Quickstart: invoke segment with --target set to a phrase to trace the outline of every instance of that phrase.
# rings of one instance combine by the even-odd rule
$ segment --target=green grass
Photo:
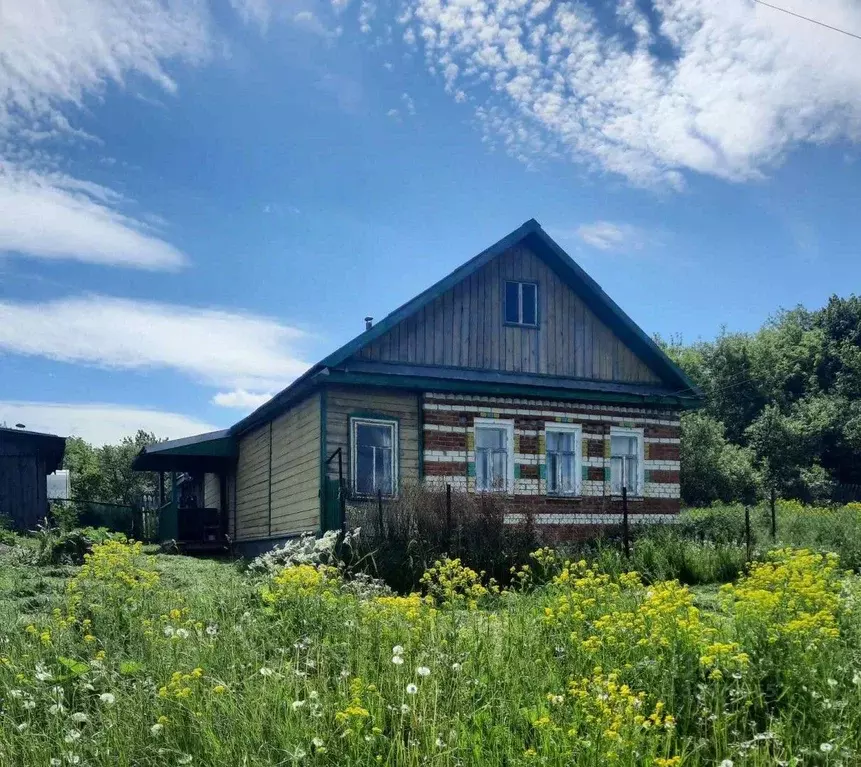
[[[611,575],[563,563],[549,552],[520,578],[518,590],[496,593],[454,562],[433,573],[429,587],[437,598],[379,596],[379,591],[349,583],[337,571],[301,566],[256,577],[226,562],[146,554],[118,543],[108,543],[84,569],[66,566],[37,568],[8,553],[0,555],[0,765],[77,765],[121,767],[167,765],[594,765],[711,765],[858,764],[861,745],[861,634],[858,581],[816,555],[782,555],[728,595],[712,584],[688,588],[659,579],[658,564],[645,585],[606,556]],[[677,554],[653,551],[650,559],[678,564]]]

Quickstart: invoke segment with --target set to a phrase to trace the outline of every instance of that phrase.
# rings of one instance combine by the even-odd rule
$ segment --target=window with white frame
[[[546,423],[545,428],[545,449],[546,481],[547,495],[575,496],[580,494],[580,481],[582,469],[581,448],[582,431],[579,425],[564,423]]]
[[[504,316],[506,324],[513,324],[535,327],[538,323],[538,287],[536,283],[515,281],[505,281],[505,297]]]
[[[621,494],[624,486],[628,495],[642,495],[644,487],[643,430],[626,428],[613,427],[610,434],[611,446],[610,454],[611,486],[611,494]]]
[[[475,452],[475,469],[476,491],[481,492],[512,492],[514,485],[514,422],[495,419],[475,419],[474,426]]]
[[[351,452],[351,479],[354,492],[359,495],[374,496],[380,493],[384,496],[394,496],[397,485],[398,422],[389,420],[361,417],[351,417],[350,422]]]

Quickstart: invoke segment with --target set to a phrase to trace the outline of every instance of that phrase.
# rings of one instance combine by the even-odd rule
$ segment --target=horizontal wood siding
[[[205,508],[221,509],[220,476],[215,473],[206,473],[204,477],[203,492],[203,502]]]
[[[235,528],[236,540],[254,539],[269,536],[269,450],[270,424],[265,424],[242,436],[239,443],[239,451],[236,476],[236,513]]]
[[[360,351],[362,359],[473,368],[636,383],[660,383],[660,378],[622,342],[548,266],[522,244],[510,249]],[[539,327],[534,329],[503,325],[503,282],[508,279],[537,282],[539,298]]]
[[[420,395],[416,394],[358,387],[340,387],[328,389],[326,429],[327,439],[326,457],[330,456],[338,447],[342,448],[344,478],[350,482],[349,418],[351,414],[390,416],[398,419],[399,427],[399,478],[400,486],[417,483],[419,478],[419,421]],[[328,466],[328,477],[338,479],[338,465],[335,459]]]
[[[319,528],[320,440],[320,395],[314,394],[273,421],[246,434],[240,439],[236,478],[236,502],[235,537],[238,541],[270,537],[278,537],[306,531],[315,531]]]
[[[272,495],[272,509],[271,534],[279,536],[308,531],[317,531],[320,525],[320,400],[319,394],[315,394],[273,422],[271,491]]]

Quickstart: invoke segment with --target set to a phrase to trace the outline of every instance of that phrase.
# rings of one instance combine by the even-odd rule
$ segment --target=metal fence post
[[[745,519],[745,529],[746,555],[747,561],[750,562],[752,558],[752,545],[751,536],[750,513],[750,509],[747,505],[744,507]]]
[[[623,515],[622,522],[623,547],[625,559],[630,559],[630,549],[629,526],[628,512],[627,495],[627,488],[623,484],[622,491],[622,511]]]
[[[382,492],[380,488],[377,492],[378,514],[378,519],[379,535],[382,540],[384,533],[384,524],[383,511]]]
[[[451,485],[447,483],[446,488],[446,553],[451,555],[451,535],[452,513]]]

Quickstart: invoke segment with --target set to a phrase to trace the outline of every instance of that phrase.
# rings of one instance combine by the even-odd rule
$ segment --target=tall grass
[[[861,753],[861,674],[857,579],[843,575],[834,557],[787,550],[778,552],[721,595],[715,612],[697,610],[692,592],[677,582],[604,573],[544,549],[517,571],[512,588],[502,590],[456,561],[443,561],[424,577],[425,594],[398,596],[350,582],[337,566],[301,564],[256,576],[225,564],[146,555],[139,547],[108,540],[56,591],[55,610],[0,625],[0,765],[23,765],[321,765],[692,765],[856,764]],[[0,563],[0,578],[16,579],[16,565]]]

